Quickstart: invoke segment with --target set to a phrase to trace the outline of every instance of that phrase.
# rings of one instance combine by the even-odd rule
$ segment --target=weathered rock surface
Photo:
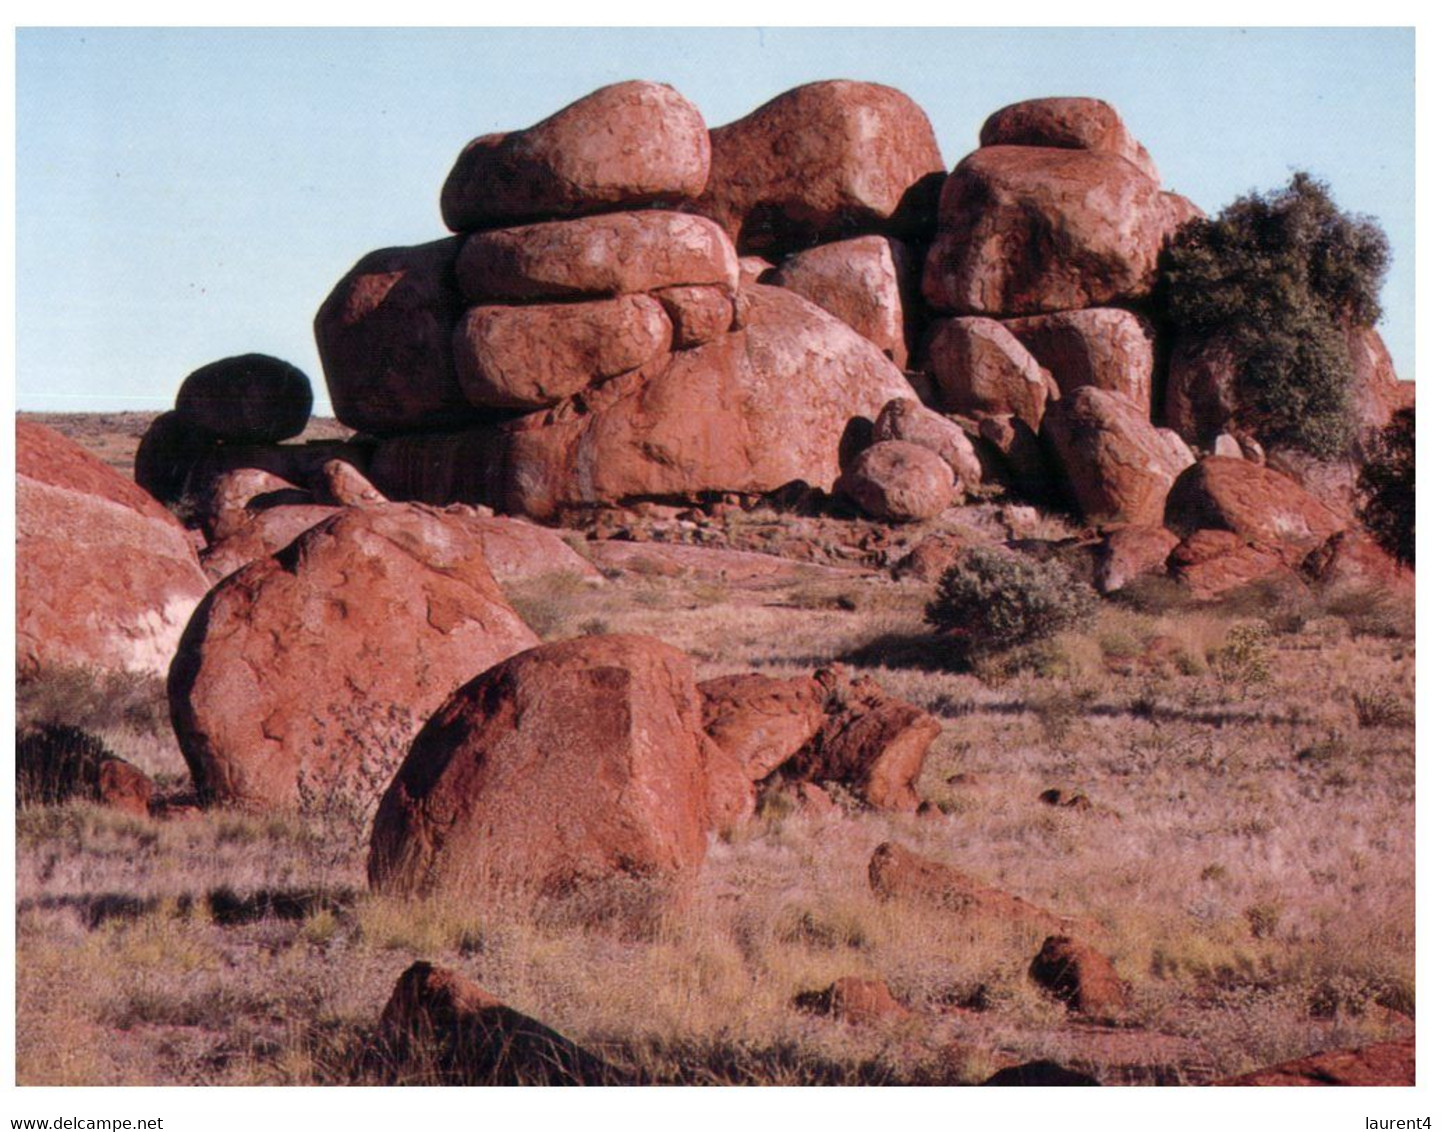
[[[1337,532],[1306,555],[1299,570],[1305,578],[1329,588],[1353,588],[1382,587],[1404,595],[1415,594],[1415,576],[1413,571],[1396,561],[1379,545],[1360,530],[1348,529]]]
[[[1060,395],[1054,380],[1004,324],[988,317],[943,318],[930,325],[922,349],[924,369],[936,383],[939,406],[946,411],[972,416],[1014,415],[1034,430],[1038,430],[1048,402]]]
[[[934,518],[949,506],[955,494],[955,475],[950,465],[931,449],[903,441],[889,440],[874,444],[864,450],[840,480],[840,489],[868,515],[885,521],[912,522]]]
[[[388,502],[386,498],[352,462],[339,459],[325,460],[307,482],[316,502],[324,505],[341,506],[372,506]]]
[[[22,678],[52,665],[164,673],[188,618],[209,587],[185,530],[153,498],[68,439],[50,429],[21,420],[16,425],[16,662]]]
[[[1273,545],[1252,543],[1232,531],[1201,529],[1191,533],[1173,549],[1168,559],[1168,570],[1175,579],[1187,586],[1193,597],[1199,600],[1210,600],[1236,589],[1270,578],[1292,578],[1286,555]]]
[[[1174,224],[1174,215],[1152,179],[1125,158],[1096,151],[1002,145],[981,148],[963,160],[947,181],[940,197],[938,234],[929,251],[923,274],[923,294],[932,307],[949,312],[1010,317],[1096,306],[1145,297],[1154,285],[1158,256]]]
[[[1151,408],[1155,334],[1150,324],[1134,313],[1114,308],[1092,308],[1012,320],[1004,324],[1036,361],[1051,374],[1063,396],[1082,386],[1092,386],[1123,394],[1140,412],[1150,415]]]
[[[365,814],[395,771],[419,726],[450,692],[476,673],[538,641],[501,595],[472,532],[460,520],[419,506],[387,505],[344,511],[307,531],[286,548],[231,575],[213,589],[190,622],[168,677],[172,721],[198,790],[207,802],[257,809],[352,809]]]
[[[1160,526],[1173,484],[1194,459],[1184,443],[1173,434],[1153,428],[1145,414],[1121,394],[1083,385],[1054,405],[1044,421],[1045,436],[1057,453],[1079,508],[1089,523],[1147,526]]]
[[[664,203],[677,203],[698,196],[707,183],[711,149],[707,128],[698,110],[670,86],[654,82],[629,81],[602,87],[525,130],[478,137],[463,150],[441,190],[441,213],[448,228],[460,231]]]
[[[734,293],[739,283],[735,249],[720,227],[703,217],[665,211],[645,211],[539,223],[478,233],[467,239],[455,267],[462,294],[474,303],[535,302],[596,298],[681,286],[721,286]]]
[[[299,435],[306,427],[314,401],[308,376],[291,364],[264,354],[246,354],[210,363],[192,372],[183,382],[177,394],[175,411],[182,422],[217,439],[254,443],[280,441]]]
[[[703,729],[719,747],[733,756],[753,782],[764,778],[805,748],[823,724],[825,688],[810,677],[778,678],[755,673],[718,677],[701,683]]]
[[[762,286],[745,290],[745,328],[580,393],[571,403],[505,424],[424,440],[398,438],[381,443],[369,467],[372,481],[392,498],[486,503],[503,512],[547,520],[566,508],[641,499],[691,499],[705,492],[763,494],[798,480],[828,491],[841,473],[841,442],[854,418],[872,419],[893,398],[916,399],[902,374],[872,345],[825,312],[783,289]]]
[[[988,446],[992,463],[999,466],[1001,474],[1017,493],[1028,499],[1043,499],[1056,495],[1052,468],[1036,432],[1022,420],[1010,415],[984,417],[977,423],[978,435],[982,442],[977,453],[984,458],[983,468],[987,468]]]
[[[1029,977],[1050,995],[1064,1003],[1069,1011],[1090,1018],[1113,1018],[1125,1008],[1128,991],[1109,960],[1097,949],[1064,934],[1047,937],[1028,969]]]
[[[1245,461],[1209,455],[1180,475],[1166,500],[1166,525],[1182,537],[1202,529],[1233,531],[1242,539],[1282,550],[1293,563],[1347,525],[1346,520],[1316,499],[1283,474]]]
[[[201,498],[197,518],[211,544],[227,538],[249,523],[258,513],[274,506],[302,505],[314,503],[310,493],[271,472],[256,468],[236,468],[217,475],[207,486]]]
[[[306,531],[338,513],[338,507],[309,503],[279,505],[254,511],[243,510],[218,531],[214,539],[200,554],[200,563],[211,582],[217,582],[254,561],[271,556],[294,541]]]
[[[1160,185],[1160,179],[1154,163],[1145,148],[1132,137],[1114,108],[1104,101],[1092,98],[1065,97],[1033,99],[1009,105],[993,113],[983,125],[980,135],[981,146],[1009,145],[1091,150],[1123,157]]]
[[[546,1026],[508,1006],[459,973],[424,961],[412,964],[398,979],[380,1019],[380,1034],[403,1076],[413,1069],[427,1073],[415,1083],[492,1086],[535,1085],[595,1085],[624,1083],[623,1075],[591,1053]]]
[[[1125,526],[1107,533],[1098,548],[1094,578],[1097,589],[1104,594],[1116,592],[1143,575],[1163,572],[1170,554],[1180,541],[1175,533],[1162,526]]]
[[[900,241],[880,236],[863,236],[806,249],[789,256],[767,280],[768,284],[791,290],[824,309],[877,345],[899,368],[907,368],[910,321],[907,308],[915,308],[915,270],[910,252]]]
[[[743,253],[772,257],[813,245],[871,233],[908,238],[923,234],[944,167],[932,128],[924,112],[909,97],[889,87],[852,81],[826,81],[808,84],[784,93],[740,120],[712,130],[711,176],[695,210],[718,221]]]
[[[979,488],[982,478],[982,465],[965,431],[953,421],[913,400],[897,399],[886,404],[876,418],[872,440],[879,442],[894,440],[913,444],[933,451],[952,468],[957,490],[972,492]]]
[[[672,324],[673,332],[671,347],[677,350],[686,349],[717,339],[732,329],[736,315],[735,297],[726,287],[714,286],[682,286],[661,288],[652,292],[651,297],[660,302]]]
[[[424,726],[382,801],[374,825],[368,871],[373,888],[394,893],[449,892],[464,900],[524,891],[580,899],[587,888],[612,882],[641,882],[663,899],[684,895],[704,856],[709,812],[708,783],[700,742],[700,702],[690,661],[676,650],[651,639],[633,636],[594,636],[540,646],[493,667],[456,691]]]
[[[898,899],[929,906],[956,915],[964,924],[1012,926],[1027,933],[1051,935],[1065,931],[1061,918],[1005,892],[981,883],[960,869],[922,857],[893,842],[887,842],[877,848],[869,863],[869,879],[872,890],[882,899]]]
[[[486,408],[528,410],[553,406],[591,385],[636,368],[670,350],[674,327],[660,302],[645,295],[624,295],[613,299],[523,306],[482,306],[469,309],[458,325],[454,353],[463,395],[474,405]]]
[[[387,248],[367,254],[340,280],[319,309],[314,322],[314,332],[336,418],[348,426],[377,435],[455,426],[477,414],[461,392],[451,352],[454,327],[463,306],[453,275],[462,240],[450,238],[414,247]]]
[[[797,996],[795,1003],[798,1008],[813,1013],[825,1015],[850,1024],[873,1024],[887,1022],[907,1017],[910,1013],[896,998],[883,980],[845,977],[837,980],[823,990],[803,993]]]
[[[1341,1086],[1370,1087],[1411,1086],[1416,1085],[1416,1048],[1415,1037],[1378,1043],[1354,1049],[1321,1053],[1212,1083],[1221,1086]]]

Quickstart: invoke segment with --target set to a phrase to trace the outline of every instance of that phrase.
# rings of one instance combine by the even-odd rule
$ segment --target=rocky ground
[[[153,777],[164,822],[78,804],[27,809],[18,815],[17,1078],[24,1083],[317,1083],[425,1079],[425,1068],[398,1068],[376,1044],[378,1020],[399,975],[416,959],[461,971],[505,1003],[559,1031],[632,1079],[688,1081],[979,1083],[1008,1068],[1045,1061],[1108,1083],[1204,1083],[1315,1053],[1411,1035],[1414,979],[1414,661],[1411,610],[1380,594],[1245,590],[1205,606],[1158,588],[1108,602],[1093,627],[979,672],[959,672],[921,616],[934,584],[899,568],[918,543],[1004,536],[1061,542],[1080,533],[1060,516],[977,501],[906,529],[726,505],[600,519],[567,540],[599,564],[597,580],[546,572],[501,582],[510,602],[542,640],[639,632],[682,650],[704,678],[745,671],[799,677],[837,661],[940,721],[911,814],[863,808],[844,790],[762,793],[755,818],[711,839],[693,899],[634,932],[437,897],[419,901],[367,891],[367,827],[338,817],[266,817],[187,809],[189,782],[156,679],[56,673],[20,688],[20,722],[62,718],[93,733]],[[1122,985],[1105,1009],[1081,1018],[1031,973],[1040,938],[1026,916],[965,922],[877,882],[876,851],[885,842],[951,867],[1045,915],[1101,952]],[[47,419],[122,470],[145,422]],[[694,545],[780,556],[698,555]],[[859,992],[847,979],[885,983]]]

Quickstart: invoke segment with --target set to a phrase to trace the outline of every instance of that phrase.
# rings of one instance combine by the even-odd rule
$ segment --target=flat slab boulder
[[[451,238],[416,246],[381,249],[364,256],[336,285],[315,315],[314,333],[335,416],[349,427],[377,435],[449,427],[476,415],[457,381],[452,351],[454,329],[464,307],[453,275],[462,240]]]
[[[38,424],[17,421],[15,521],[16,662],[21,678],[55,665],[164,674],[187,621],[209,587],[189,537],[179,523],[144,491],[67,438]]]
[[[636,368],[670,350],[674,327],[660,302],[645,295],[626,295],[611,299],[521,306],[482,306],[469,309],[456,328],[455,351],[458,378],[466,400],[481,408],[530,410],[555,405],[591,385]]]
[[[789,256],[767,280],[768,284],[792,290],[837,317],[880,348],[901,369],[907,368],[911,307],[914,311],[915,271],[910,251],[900,241],[880,236],[864,236],[808,248]]]
[[[1009,415],[1017,417],[1035,432],[1039,428],[1048,403],[1059,395],[1057,386],[1051,375],[1003,323],[989,318],[964,317],[938,319],[928,328],[922,349],[924,371],[935,381],[938,406],[948,412],[975,417]]]
[[[1176,221],[1152,178],[1123,157],[1091,150],[998,145],[979,149],[963,160],[944,184],[939,208],[937,236],[930,247],[923,274],[923,295],[934,308],[948,312],[1010,317],[1113,304],[1120,300],[1145,298],[1154,287],[1158,256]]]
[[[462,151],[441,192],[441,215],[448,228],[460,232],[539,219],[564,217],[665,203],[677,203],[698,196],[706,185],[711,161],[710,137],[699,110],[670,86],[657,82],[629,81],[600,88],[527,129],[477,138]]]
[[[644,211],[541,223],[477,233],[466,241],[455,267],[462,294],[472,303],[535,302],[596,298],[682,286],[721,286],[734,293],[739,282],[735,249],[723,231],[705,217],[665,211]]]
[[[484,1086],[547,1085],[596,1085],[625,1083],[623,1075],[590,1052],[545,1025],[513,1009],[458,972],[422,961],[414,963],[400,976],[380,1017],[380,1036],[402,1076],[400,1083],[412,1083],[409,1073],[421,1075],[413,1083]]]
[[[1353,1049],[1324,1052],[1214,1082],[1218,1086],[1331,1086],[1376,1087],[1414,1086],[1416,1082],[1416,1048],[1415,1037],[1377,1043]]]
[[[982,126],[979,139],[982,146],[1009,145],[1088,150],[1114,154],[1129,161],[1156,183],[1161,183],[1155,165],[1146,149],[1130,134],[1117,111],[1109,104],[1099,99],[1082,97],[1054,97],[1028,100],[1006,106],[993,113]]]
[[[1161,526],[1169,494],[1179,475],[1194,462],[1192,454],[1176,434],[1154,428],[1144,413],[1123,395],[1084,385],[1065,397],[1048,411],[1043,432],[1057,454],[1081,513],[1089,523],[1146,526]]]
[[[219,439],[243,442],[276,442],[298,436],[307,425],[314,401],[309,378],[296,367],[280,359],[261,354],[246,354],[210,363],[192,372],[183,382],[177,394],[175,413],[190,427]]]
[[[170,670],[168,688],[174,729],[198,790],[206,802],[259,810],[290,809],[367,814],[389,781],[418,729],[447,695],[479,671],[538,642],[535,635],[505,601],[467,524],[428,508],[384,504],[374,508],[349,508],[311,528],[285,548],[224,578],[195,612]]]
[[[886,521],[913,522],[934,518],[949,506],[955,496],[955,476],[951,467],[931,449],[903,441],[890,440],[873,444],[862,452],[839,482],[839,489],[869,516]]]
[[[1242,539],[1282,550],[1291,562],[1297,560],[1348,525],[1347,521],[1280,472],[1242,460],[1209,455],[1180,475],[1166,500],[1165,524],[1182,538],[1200,529],[1232,531]]]
[[[944,166],[931,125],[922,109],[899,90],[871,83],[838,80],[811,83],[783,93],[740,120],[712,130],[711,176],[695,210],[718,221],[744,254],[773,257],[806,247],[865,234],[893,235],[906,240],[924,233]]]
[[[690,661],[677,650],[646,637],[594,636],[540,646],[499,664],[462,686],[438,709],[415,740],[376,813],[368,867],[372,888],[406,896],[445,891],[460,900],[477,901],[526,894],[581,900],[588,892],[637,883],[660,902],[685,897],[705,854],[710,800],[701,744],[700,702]]]
[[[1150,415],[1156,333],[1148,322],[1132,312],[1114,308],[1094,308],[1009,320],[1004,324],[1041,366],[1050,372],[1063,396],[1082,386],[1093,386],[1124,395],[1140,412]]]

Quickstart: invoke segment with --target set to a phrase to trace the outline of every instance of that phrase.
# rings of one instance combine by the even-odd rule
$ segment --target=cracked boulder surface
[[[237,571],[216,586],[194,612],[169,673],[169,698],[177,737],[203,800],[253,810],[289,809],[369,814],[423,722],[454,689],[497,662],[537,643],[538,639],[506,600],[489,569],[480,539],[463,518],[416,505],[388,504],[343,511],[311,528],[284,548]]]
[[[456,691],[420,732],[376,814],[369,861],[370,885],[381,891],[412,896],[443,892],[465,901],[527,893],[602,910],[664,905],[687,894],[705,854],[710,813],[708,755],[702,743],[701,702],[691,661],[676,649],[648,637],[615,634],[547,644],[510,658]]]

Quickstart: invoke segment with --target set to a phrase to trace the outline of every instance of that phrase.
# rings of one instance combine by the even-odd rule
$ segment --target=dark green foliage
[[[1340,455],[1353,443],[1351,400],[1352,374],[1345,329],[1372,326],[1380,315],[1378,295],[1391,257],[1386,237],[1373,220],[1339,212],[1324,182],[1298,172],[1286,188],[1264,195],[1253,193],[1234,202],[1214,220],[1196,220],[1185,226],[1163,259],[1159,292],[1165,317],[1188,338],[1224,337],[1235,357],[1240,422],[1266,443],[1290,445],[1324,458]]]
[[[974,660],[1016,646],[1035,642],[1090,619],[1095,611],[1095,595],[1056,561],[1036,561],[1019,554],[979,547],[970,549],[943,574],[933,599],[926,607],[926,620],[947,634],[947,638],[965,660]]]
[[[1362,521],[1380,545],[1401,562],[1410,567],[1415,567],[1415,409],[1405,408],[1397,412],[1388,426],[1375,439],[1359,477],[1359,485],[1366,500],[1362,510]]]

